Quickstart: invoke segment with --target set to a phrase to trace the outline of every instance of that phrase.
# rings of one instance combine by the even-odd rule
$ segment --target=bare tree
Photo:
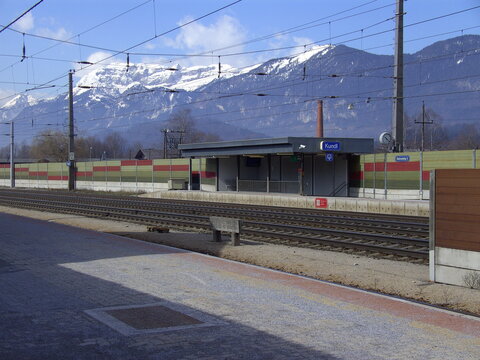
[[[463,125],[458,133],[452,140],[452,148],[457,149],[476,149],[480,144],[480,134],[477,127],[471,123],[467,125]]]
[[[104,147],[102,141],[94,137],[78,137],[75,142],[75,151],[77,159],[94,159],[98,158],[100,153]]]
[[[67,161],[68,140],[68,136],[65,134],[58,131],[45,131],[38,135],[34,140],[32,144],[30,153],[32,157],[39,159],[47,159],[51,161]]]
[[[212,141],[217,141],[221,139],[217,134],[205,132],[197,129],[196,122],[193,117],[190,109],[182,109],[172,114],[167,121],[167,127],[170,129],[182,132],[182,143],[190,143]]]
[[[450,146],[450,138],[447,131],[444,126],[440,123],[433,123],[429,129],[429,131],[426,136],[426,148],[428,148],[432,151],[437,150],[447,150]]]
[[[109,158],[120,158],[126,156],[127,152],[126,142],[124,138],[115,132],[110,134],[104,139],[103,144],[103,151],[107,154]]]

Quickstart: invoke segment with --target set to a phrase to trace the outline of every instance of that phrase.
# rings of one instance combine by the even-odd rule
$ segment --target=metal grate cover
[[[189,329],[193,328],[211,326],[226,325],[226,322],[220,320],[212,316],[179,304],[164,302],[159,303],[129,306],[120,306],[88,310],[84,311],[89,315],[126,336],[148,333],[164,332]]]
[[[135,308],[108,310],[106,313],[136,329],[148,329],[161,328],[199,324],[202,324],[203,322],[182,313],[160,305],[151,306]]]

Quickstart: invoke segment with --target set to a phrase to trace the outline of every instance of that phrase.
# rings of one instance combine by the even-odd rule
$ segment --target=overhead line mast
[[[396,7],[395,47],[394,62],[394,83],[393,106],[392,129],[393,142],[392,151],[395,152],[403,152],[404,148],[404,112],[403,107],[404,103],[403,86],[403,17],[404,13],[403,0],[397,0]]]
[[[74,136],[75,138],[74,129],[74,125],[73,102],[73,71],[71,70],[68,75],[69,81],[69,93],[68,97],[69,105],[69,138],[68,155],[68,159],[67,163],[69,167],[68,186],[69,191],[75,190],[76,184],[76,174],[75,155]]]

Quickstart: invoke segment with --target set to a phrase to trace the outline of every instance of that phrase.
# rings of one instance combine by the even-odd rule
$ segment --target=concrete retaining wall
[[[128,182],[120,183],[122,182],[106,182],[84,181],[77,181],[76,185],[77,189],[81,190],[104,191],[109,191],[116,192],[120,191],[129,192],[153,192],[158,191],[167,190],[168,184],[164,183],[160,183]]]
[[[27,188],[50,189],[68,189],[68,181],[60,180],[51,181],[47,180],[20,180],[16,179],[15,182],[16,187],[23,188]],[[10,187],[10,179],[0,179],[0,186]]]
[[[204,201],[258,205],[316,209],[316,200],[319,197],[313,197],[294,195],[267,194],[259,193],[213,192],[183,191],[161,191],[140,195],[143,197],[173,199],[197,201]],[[429,217],[429,205],[428,201],[411,200],[395,200],[369,199],[358,198],[322,197],[322,199],[326,199],[326,210],[330,210],[387,214]]]
[[[433,281],[457,285],[464,286],[468,286],[465,281],[466,276],[475,272],[480,279],[480,252],[469,251],[463,250],[435,247],[433,261],[435,265],[430,267],[430,277]]]
[[[428,200],[430,195],[430,190],[424,190],[423,191],[417,190],[409,190],[387,189],[387,190],[376,188],[378,189],[370,188],[349,188],[349,195],[353,197],[357,197],[379,199],[388,199],[395,200],[399,199],[406,200]]]

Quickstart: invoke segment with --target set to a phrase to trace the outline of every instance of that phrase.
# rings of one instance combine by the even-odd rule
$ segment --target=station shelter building
[[[358,166],[358,155],[372,153],[374,149],[374,139],[362,138],[325,138],[303,137],[283,137],[275,138],[187,144],[178,145],[183,157],[192,158],[205,158],[207,167],[213,170],[216,174],[215,184],[210,185],[208,189],[204,186],[199,187],[204,190],[215,191],[238,191],[299,194],[309,196],[349,196],[349,174],[354,166]],[[191,179],[190,183],[195,184],[199,180]]]

